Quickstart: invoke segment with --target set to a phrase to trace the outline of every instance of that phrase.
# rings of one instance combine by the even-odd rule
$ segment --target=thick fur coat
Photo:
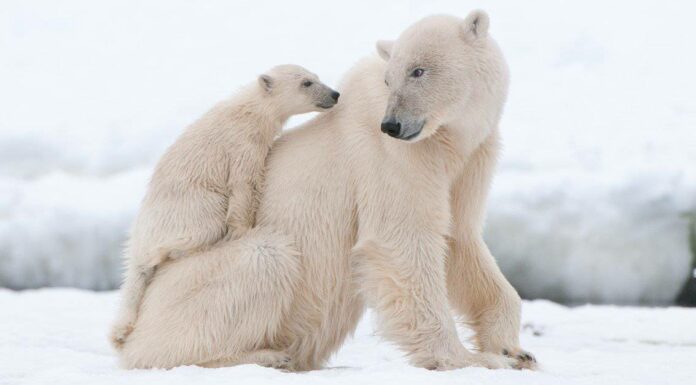
[[[156,167],[132,230],[125,256],[126,270],[122,293],[122,304],[111,334],[111,342],[118,350],[133,328],[144,293],[157,267],[168,259],[179,259],[208,249],[224,238],[228,240],[238,239],[253,227],[266,157],[275,137],[279,134],[283,125],[291,115],[331,108],[338,100],[338,93],[321,83],[315,75],[300,66],[282,65],[273,68],[233,97],[218,104],[188,128],[183,133],[162,157]]]
[[[534,358],[519,347],[520,298],[499,270],[482,238],[486,198],[499,151],[499,122],[508,89],[507,66],[495,42],[488,35],[488,16],[476,10],[465,19],[447,16],[429,16],[410,27],[394,43],[378,43],[381,58],[363,59],[344,77],[342,102],[335,108],[276,140],[267,161],[266,185],[261,197],[256,227],[241,239],[225,243],[182,260],[168,262],[157,272],[143,302],[141,314],[120,355],[126,368],[169,367],[181,365],[223,366],[251,363],[294,370],[320,369],[355,328],[367,305],[375,309],[380,334],[400,347],[415,366],[442,370],[469,366],[500,367],[534,367]],[[458,339],[451,307],[473,327],[479,352],[468,351]],[[381,133],[380,122],[400,123],[402,132]]]

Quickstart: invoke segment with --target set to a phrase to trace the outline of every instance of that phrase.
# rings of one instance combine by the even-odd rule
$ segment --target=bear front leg
[[[483,240],[482,232],[485,215],[487,197],[499,150],[499,135],[496,131],[487,138],[471,156],[452,186],[451,195],[452,227],[447,264],[447,288],[451,304],[458,312],[466,317],[476,332],[475,339],[481,351],[508,356],[517,360],[516,368],[534,368],[536,364],[535,357],[519,347],[521,304],[520,297],[504,276]]]
[[[509,356],[517,361],[515,367],[531,369],[536,368],[536,359],[532,354],[520,348],[519,340],[521,301],[518,294],[501,272],[481,237],[472,236],[450,241],[450,253],[447,265],[447,286],[452,305],[459,313],[464,314],[476,333],[474,339],[481,351]]]
[[[405,247],[398,251],[387,249],[376,242],[368,241],[353,249],[351,259],[358,283],[366,300],[374,309],[378,317],[378,326],[382,335],[397,344],[405,352],[414,366],[437,370],[445,370],[471,366],[480,366],[490,368],[511,368],[514,361],[501,355],[496,355],[487,353],[477,354],[470,352],[464,347],[458,338],[454,322],[449,311],[445,284],[444,263],[444,245],[434,245],[423,242]]]

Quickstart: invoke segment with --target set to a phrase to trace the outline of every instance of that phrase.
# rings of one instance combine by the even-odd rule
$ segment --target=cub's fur
[[[228,100],[221,102],[188,128],[167,151],[158,163],[133,228],[126,253],[126,273],[122,291],[122,307],[111,334],[112,344],[118,349],[132,330],[145,291],[156,268],[166,259],[175,259],[208,249],[223,238],[237,239],[254,225],[258,192],[268,151],[284,124],[291,115],[331,108],[337,102],[339,94],[318,81],[318,77],[300,66],[282,65],[273,68]]]

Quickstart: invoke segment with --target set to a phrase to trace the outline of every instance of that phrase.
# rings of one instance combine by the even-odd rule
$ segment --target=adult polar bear
[[[170,367],[188,364],[219,366],[252,363],[295,370],[319,369],[353,331],[367,304],[375,309],[381,334],[396,343],[416,366],[441,370],[468,366],[503,367],[534,367],[534,358],[519,347],[520,298],[501,273],[481,237],[485,201],[499,146],[498,124],[507,92],[507,67],[495,42],[488,35],[488,16],[476,10],[464,20],[449,16],[429,16],[405,30],[395,43],[378,42],[378,51],[385,61],[376,58],[362,61],[346,76],[342,89],[343,101],[336,108],[277,140],[268,159],[266,188],[261,199],[256,227],[246,238],[218,245],[215,249],[164,265],[157,273],[144,299],[140,316],[120,355],[126,367]],[[449,304],[472,324],[481,353],[470,353],[458,339]]]

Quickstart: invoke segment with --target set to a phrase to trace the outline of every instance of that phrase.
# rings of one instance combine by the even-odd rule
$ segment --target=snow
[[[394,347],[376,336],[369,313],[362,321],[355,334],[335,356],[325,370],[296,374],[286,373],[253,365],[216,369],[182,367],[171,370],[123,370],[118,367],[117,360],[106,339],[106,331],[116,308],[116,292],[93,292],[70,289],[44,289],[35,291],[14,292],[0,289],[0,307],[4,312],[0,324],[0,384],[119,384],[186,383],[207,384],[230,383],[250,385],[273,384],[345,384],[370,383],[406,385],[428,383],[457,384],[544,384],[593,385],[652,384],[691,385],[696,375],[692,360],[696,353],[696,309],[672,308],[640,308],[605,306],[585,306],[570,308],[542,300],[524,303],[521,341],[524,347],[535,354],[542,364],[540,371],[489,370],[478,368],[469,368],[446,372],[433,372],[410,366]]]
[[[104,177],[84,176],[58,171],[30,181],[0,179],[0,211],[7,214],[0,221],[0,262],[0,285],[13,288],[38,287],[48,284],[56,286],[72,286],[105,290],[118,287],[120,280],[121,253],[125,232],[135,214],[149,175],[149,170],[134,170]]]
[[[401,30],[424,15],[441,12],[464,16],[473,8],[484,8],[492,15],[491,31],[504,50],[512,72],[511,92],[502,124],[505,149],[491,195],[486,236],[506,275],[524,295],[571,302],[670,303],[691,272],[688,223],[696,211],[696,75],[696,50],[696,25],[691,21],[696,5],[686,2],[633,1],[527,2],[438,0],[426,2],[374,1],[326,2],[318,1],[188,2],[91,1],[5,0],[0,8],[0,196],[0,286],[22,288],[48,285],[106,289],[118,286],[121,246],[154,162],[181,129],[217,101],[270,66],[286,62],[305,65],[331,85],[359,58],[373,53],[376,39],[396,37]]]

